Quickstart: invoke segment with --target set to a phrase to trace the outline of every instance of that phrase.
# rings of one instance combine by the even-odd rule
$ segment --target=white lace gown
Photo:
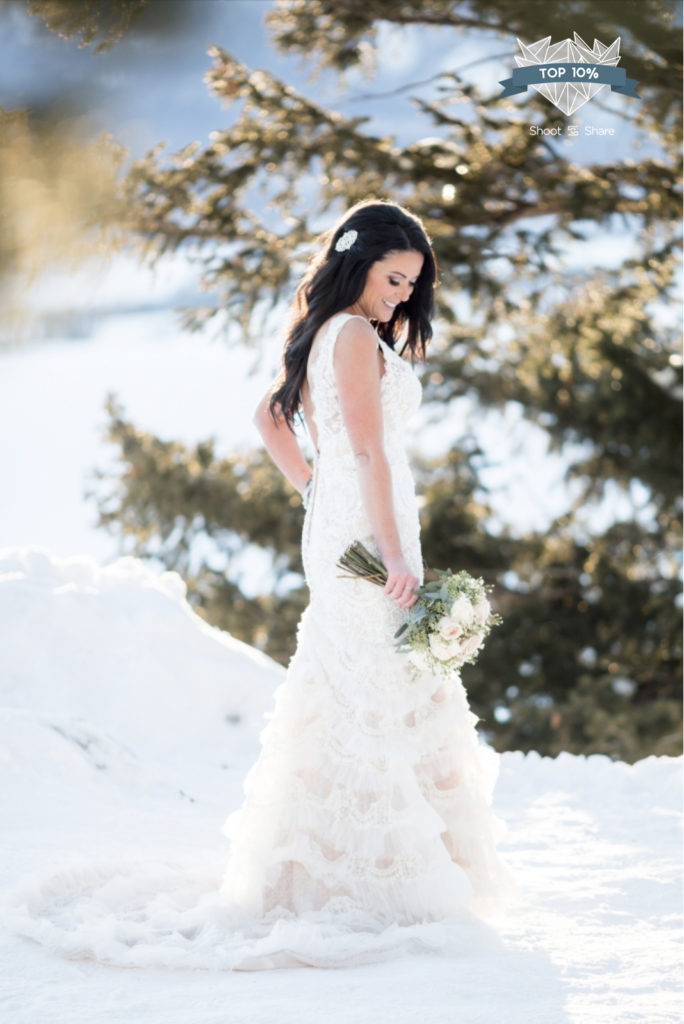
[[[317,442],[311,498],[304,522],[302,554],[311,600],[299,624],[297,648],[261,739],[261,754],[244,781],[245,803],[228,818],[224,830],[232,845],[221,893],[230,917],[245,924],[261,920],[275,927],[260,953],[266,966],[296,963],[339,965],[378,955],[392,947],[443,946],[448,929],[428,926],[451,921],[453,935],[466,944],[473,909],[484,915],[502,908],[516,892],[516,884],[495,849],[504,827],[490,809],[498,756],[478,743],[476,723],[461,682],[424,672],[416,679],[409,672],[406,655],[394,652],[393,636],[406,614],[374,584],[341,577],[335,562],[350,543],[358,539],[379,555],[361,497],[356,464],[341,413],[333,365],[334,345],[350,314],[339,313],[320,328],[307,366]],[[394,506],[403,552],[413,572],[423,580],[416,495],[403,439],[407,422],[420,406],[421,386],[411,367],[378,337],[386,366],[381,383],[385,450],[391,469]]]
[[[312,599],[300,622],[297,648],[261,738],[261,754],[244,780],[244,803],[228,817],[224,830],[230,841],[224,873],[194,862],[190,867],[159,861],[76,865],[42,879],[31,878],[11,894],[2,913],[6,924],[61,954],[130,967],[156,966],[251,970],[295,966],[343,967],[409,952],[463,955],[501,943],[480,919],[517,897],[517,885],[495,850],[504,828],[490,809],[499,756],[477,742],[476,723],[461,682],[424,672],[416,679],[409,673],[406,656],[395,653],[393,637],[405,613],[378,588],[365,581],[340,578],[336,562],[348,544],[358,539],[377,551],[361,498],[355,462],[341,416],[333,368],[334,346],[348,314],[340,313],[322,327],[312,349],[308,372],[318,440],[311,499],[303,528],[303,562]],[[422,575],[417,504],[404,446],[404,427],[421,402],[421,387],[410,366],[378,338],[385,362],[382,389],[385,448],[391,469],[395,512],[404,554],[417,577]]]

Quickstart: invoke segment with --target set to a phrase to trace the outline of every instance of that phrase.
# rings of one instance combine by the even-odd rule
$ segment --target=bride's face
[[[355,305],[366,318],[382,322],[390,321],[396,305],[409,299],[420,273],[424,260],[423,254],[413,250],[405,251],[391,251],[381,260],[377,261],[371,265],[362,294]]]

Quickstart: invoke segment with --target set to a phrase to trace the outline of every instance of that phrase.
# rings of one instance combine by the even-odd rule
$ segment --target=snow
[[[110,1024],[215,1024],[229,1022],[398,1022],[542,1024],[662,1024],[681,1021],[680,874],[681,758],[649,757],[632,766],[600,756],[548,758],[510,751],[500,756],[494,806],[509,828],[501,849],[525,892],[521,906],[483,929],[483,942],[454,956],[407,955],[354,968],[231,972],[214,968],[112,968],[92,960],[61,956],[7,927],[0,929],[0,1015],[11,1024],[103,1022]],[[0,550],[0,815],[4,828],[0,872],[3,892],[32,891],[41,879],[106,875],[110,865],[128,864],[141,886],[157,880],[161,895],[171,891],[180,872],[194,881],[198,894],[220,876],[227,846],[220,830],[228,812],[240,804],[242,778],[258,752],[258,734],[284,670],[266,657],[202,621],[187,604],[183,581],[174,573],[160,573],[132,557],[103,566],[89,557],[58,558],[37,547]]]

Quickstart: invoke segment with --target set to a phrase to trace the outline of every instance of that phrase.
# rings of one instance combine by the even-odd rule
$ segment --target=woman
[[[232,842],[221,893],[230,922],[264,922],[264,943],[241,966],[338,965],[375,957],[393,948],[440,944],[430,923],[452,921],[463,941],[475,921],[467,910],[499,906],[516,887],[494,848],[501,826],[489,807],[493,782],[461,682],[424,672],[416,679],[392,640],[423,579],[418,516],[413,482],[404,449],[403,428],[420,403],[421,388],[409,361],[423,356],[430,337],[436,270],[434,255],[420,220],[399,206],[370,200],[356,205],[328,236],[297,289],[280,378],[258,407],[255,419],[270,456],[304,499],[303,562],[311,599],[299,625],[297,649],[262,737],[262,753],[245,780],[245,801],[223,827]],[[358,539],[383,560],[389,575],[384,589],[340,576],[336,562],[347,546]],[[292,424],[302,411],[315,449],[313,471],[301,451]]]
[[[345,966],[412,949],[462,953],[489,946],[488,931],[471,911],[498,907],[516,887],[494,848],[500,825],[489,808],[497,761],[493,752],[477,745],[476,724],[460,680],[409,671],[406,655],[395,652],[393,637],[415,599],[423,568],[414,487],[403,445],[403,431],[422,396],[410,360],[423,355],[431,334],[435,260],[421,223],[404,209],[381,201],[356,205],[328,237],[297,291],[281,377],[259,407],[256,418],[269,453],[304,499],[303,559],[311,600],[300,622],[297,649],[262,736],[262,752],[245,780],[245,802],[225,822],[231,843],[226,868],[151,863],[78,865],[19,887],[8,905],[7,922],[18,931],[70,957],[85,956],[118,965],[255,969],[303,965]],[[360,540],[384,561],[389,573],[385,590],[358,579],[340,578],[337,560],[354,540]],[[313,472],[301,452],[291,426],[302,410],[316,449]]]

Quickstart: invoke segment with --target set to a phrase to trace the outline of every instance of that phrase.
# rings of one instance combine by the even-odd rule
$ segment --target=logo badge
[[[620,36],[608,46],[595,39],[593,48],[589,47],[578,34],[574,32],[574,38],[552,44],[550,35],[529,45],[517,40],[522,56],[515,56],[517,67],[510,78],[499,82],[505,87],[500,98],[525,92],[530,85],[565,114],[571,115],[609,84],[611,91],[638,98],[634,88],[639,82],[626,77],[626,69],[616,67],[619,61]]]

